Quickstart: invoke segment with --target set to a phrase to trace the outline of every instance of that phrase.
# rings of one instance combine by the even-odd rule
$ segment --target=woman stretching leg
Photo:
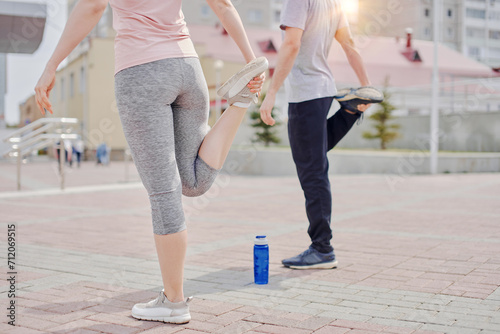
[[[237,130],[254,95],[260,92],[264,79],[263,73],[267,67],[267,61],[262,58],[256,59],[250,46],[238,14],[229,0],[206,0],[240,49],[248,64],[225,85],[227,99],[232,103],[210,131],[207,124],[209,106],[208,91],[198,58],[188,34],[181,10],[181,0],[151,0],[139,3],[131,0],[109,0],[113,9],[113,24],[117,34],[115,41],[115,96],[124,132],[142,181],[148,193],[151,205],[154,237],[162,276],[164,289],[156,299],[146,304],[136,304],[131,312],[133,316],[140,319],[179,323],[185,323],[191,319],[187,302],[183,294],[183,273],[187,242],[187,235],[181,199],[181,195],[198,196],[207,191],[215,179],[226,158]],[[55,81],[55,72],[59,64],[86,36],[97,23],[107,5],[108,0],[80,0],[72,11],[60,40],[35,89],[37,104],[42,113],[46,110],[53,113],[48,97]]]

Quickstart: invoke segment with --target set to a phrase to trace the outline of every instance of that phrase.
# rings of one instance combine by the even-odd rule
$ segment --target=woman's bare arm
[[[48,98],[50,93],[55,83],[55,73],[58,66],[70,53],[91,31],[99,21],[108,3],[108,0],[79,0],[72,11],[69,17],[61,37],[51,57],[47,63],[46,67],[35,88],[36,96],[36,102],[42,114],[45,114],[44,108],[52,113],[52,107]]]

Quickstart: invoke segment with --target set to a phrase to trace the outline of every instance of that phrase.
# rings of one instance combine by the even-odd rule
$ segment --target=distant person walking
[[[77,138],[73,144],[73,155],[76,159],[78,169],[79,168],[80,168],[81,163],[81,159],[82,155],[84,152],[84,143],[82,139],[81,138]]]
[[[341,8],[340,0],[284,0],[280,26],[284,33],[284,39],[278,54],[278,61],[270,87],[260,109],[262,121],[273,126],[275,122],[271,115],[277,93],[287,77],[286,84],[289,105],[288,114],[288,131],[291,149],[301,186],[304,192],[306,203],[306,211],[309,222],[308,232],[312,243],[307,250],[297,256],[282,260],[284,266],[297,269],[320,268],[333,268],[338,265],[331,242],[332,235],[331,224],[332,201],[328,172],[327,153],[341,140],[371,103],[381,101],[382,95],[372,87],[353,88],[337,92],[334,79],[328,63],[328,57],[334,37],[340,43],[362,86],[370,85],[364,64],[354,44],[347,20]],[[334,97],[340,101],[341,107],[333,116],[327,119]]]
[[[71,141],[67,139],[63,139],[65,140],[62,140],[62,146],[61,141],[58,141],[55,146],[56,157],[59,164],[60,164],[61,160],[60,161],[61,147],[61,145],[62,147],[64,151],[64,160],[65,164],[68,164],[71,168],[72,161],[72,157],[73,149]]]
[[[96,164],[99,165],[107,166],[109,164],[110,158],[110,148],[103,141],[96,149]]]
[[[73,156],[73,149],[72,142],[68,139],[64,139],[63,141],[66,157],[66,162],[70,167],[72,166]]]
[[[148,193],[151,205],[154,237],[162,276],[164,289],[155,300],[132,307],[132,315],[138,319],[180,323],[188,322],[191,318],[188,305],[190,299],[185,299],[183,292],[183,273],[187,242],[187,234],[181,198],[181,194],[188,196],[200,196],[209,189],[222,167],[238,128],[251,102],[256,101],[264,80],[264,72],[267,68],[267,59],[255,57],[238,14],[229,0],[206,0],[237,45],[248,64],[221,87],[220,93],[230,105],[210,131],[208,126],[209,98],[207,85],[181,10],[181,0],[151,0],[145,1],[109,0],[113,11],[113,25],[117,33],[115,40],[115,96],[124,132],[142,181]],[[62,36],[35,89],[38,107],[44,114],[44,108],[52,112],[48,94],[54,86],[56,69],[63,59],[84,39],[97,23],[108,4],[108,0],[79,0],[70,15]]]

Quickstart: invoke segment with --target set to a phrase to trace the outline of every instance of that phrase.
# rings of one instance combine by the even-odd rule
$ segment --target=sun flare
[[[342,0],[341,2],[343,10],[344,11],[346,15],[353,15],[357,14],[358,10],[358,1],[356,0]]]

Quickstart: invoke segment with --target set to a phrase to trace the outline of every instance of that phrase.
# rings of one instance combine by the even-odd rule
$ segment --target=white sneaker
[[[345,109],[355,113],[360,116],[358,120],[358,124],[360,124],[364,116],[364,112],[360,111],[357,107],[361,104],[381,103],[384,99],[384,96],[382,92],[375,88],[370,86],[363,86],[365,87],[353,88],[346,88],[339,90],[337,94],[333,97],[340,103],[341,107]]]
[[[147,303],[143,303],[135,304],[132,309],[132,316],[137,319],[179,324],[188,323],[191,319],[189,308],[189,304],[193,297],[188,297],[185,301],[173,303],[168,300],[162,290],[157,298]]]
[[[341,102],[345,102],[353,100],[359,100],[365,104],[370,103],[379,103],[384,100],[384,96],[382,92],[375,88],[370,86],[362,86],[364,87],[352,88],[345,88],[338,91],[334,98]]]
[[[255,59],[246,65],[222,85],[217,92],[217,94],[227,100],[230,106],[237,102],[243,103],[258,102],[258,95],[251,92],[247,85],[253,78],[262,74],[268,67],[268,60],[264,57],[260,57]]]

